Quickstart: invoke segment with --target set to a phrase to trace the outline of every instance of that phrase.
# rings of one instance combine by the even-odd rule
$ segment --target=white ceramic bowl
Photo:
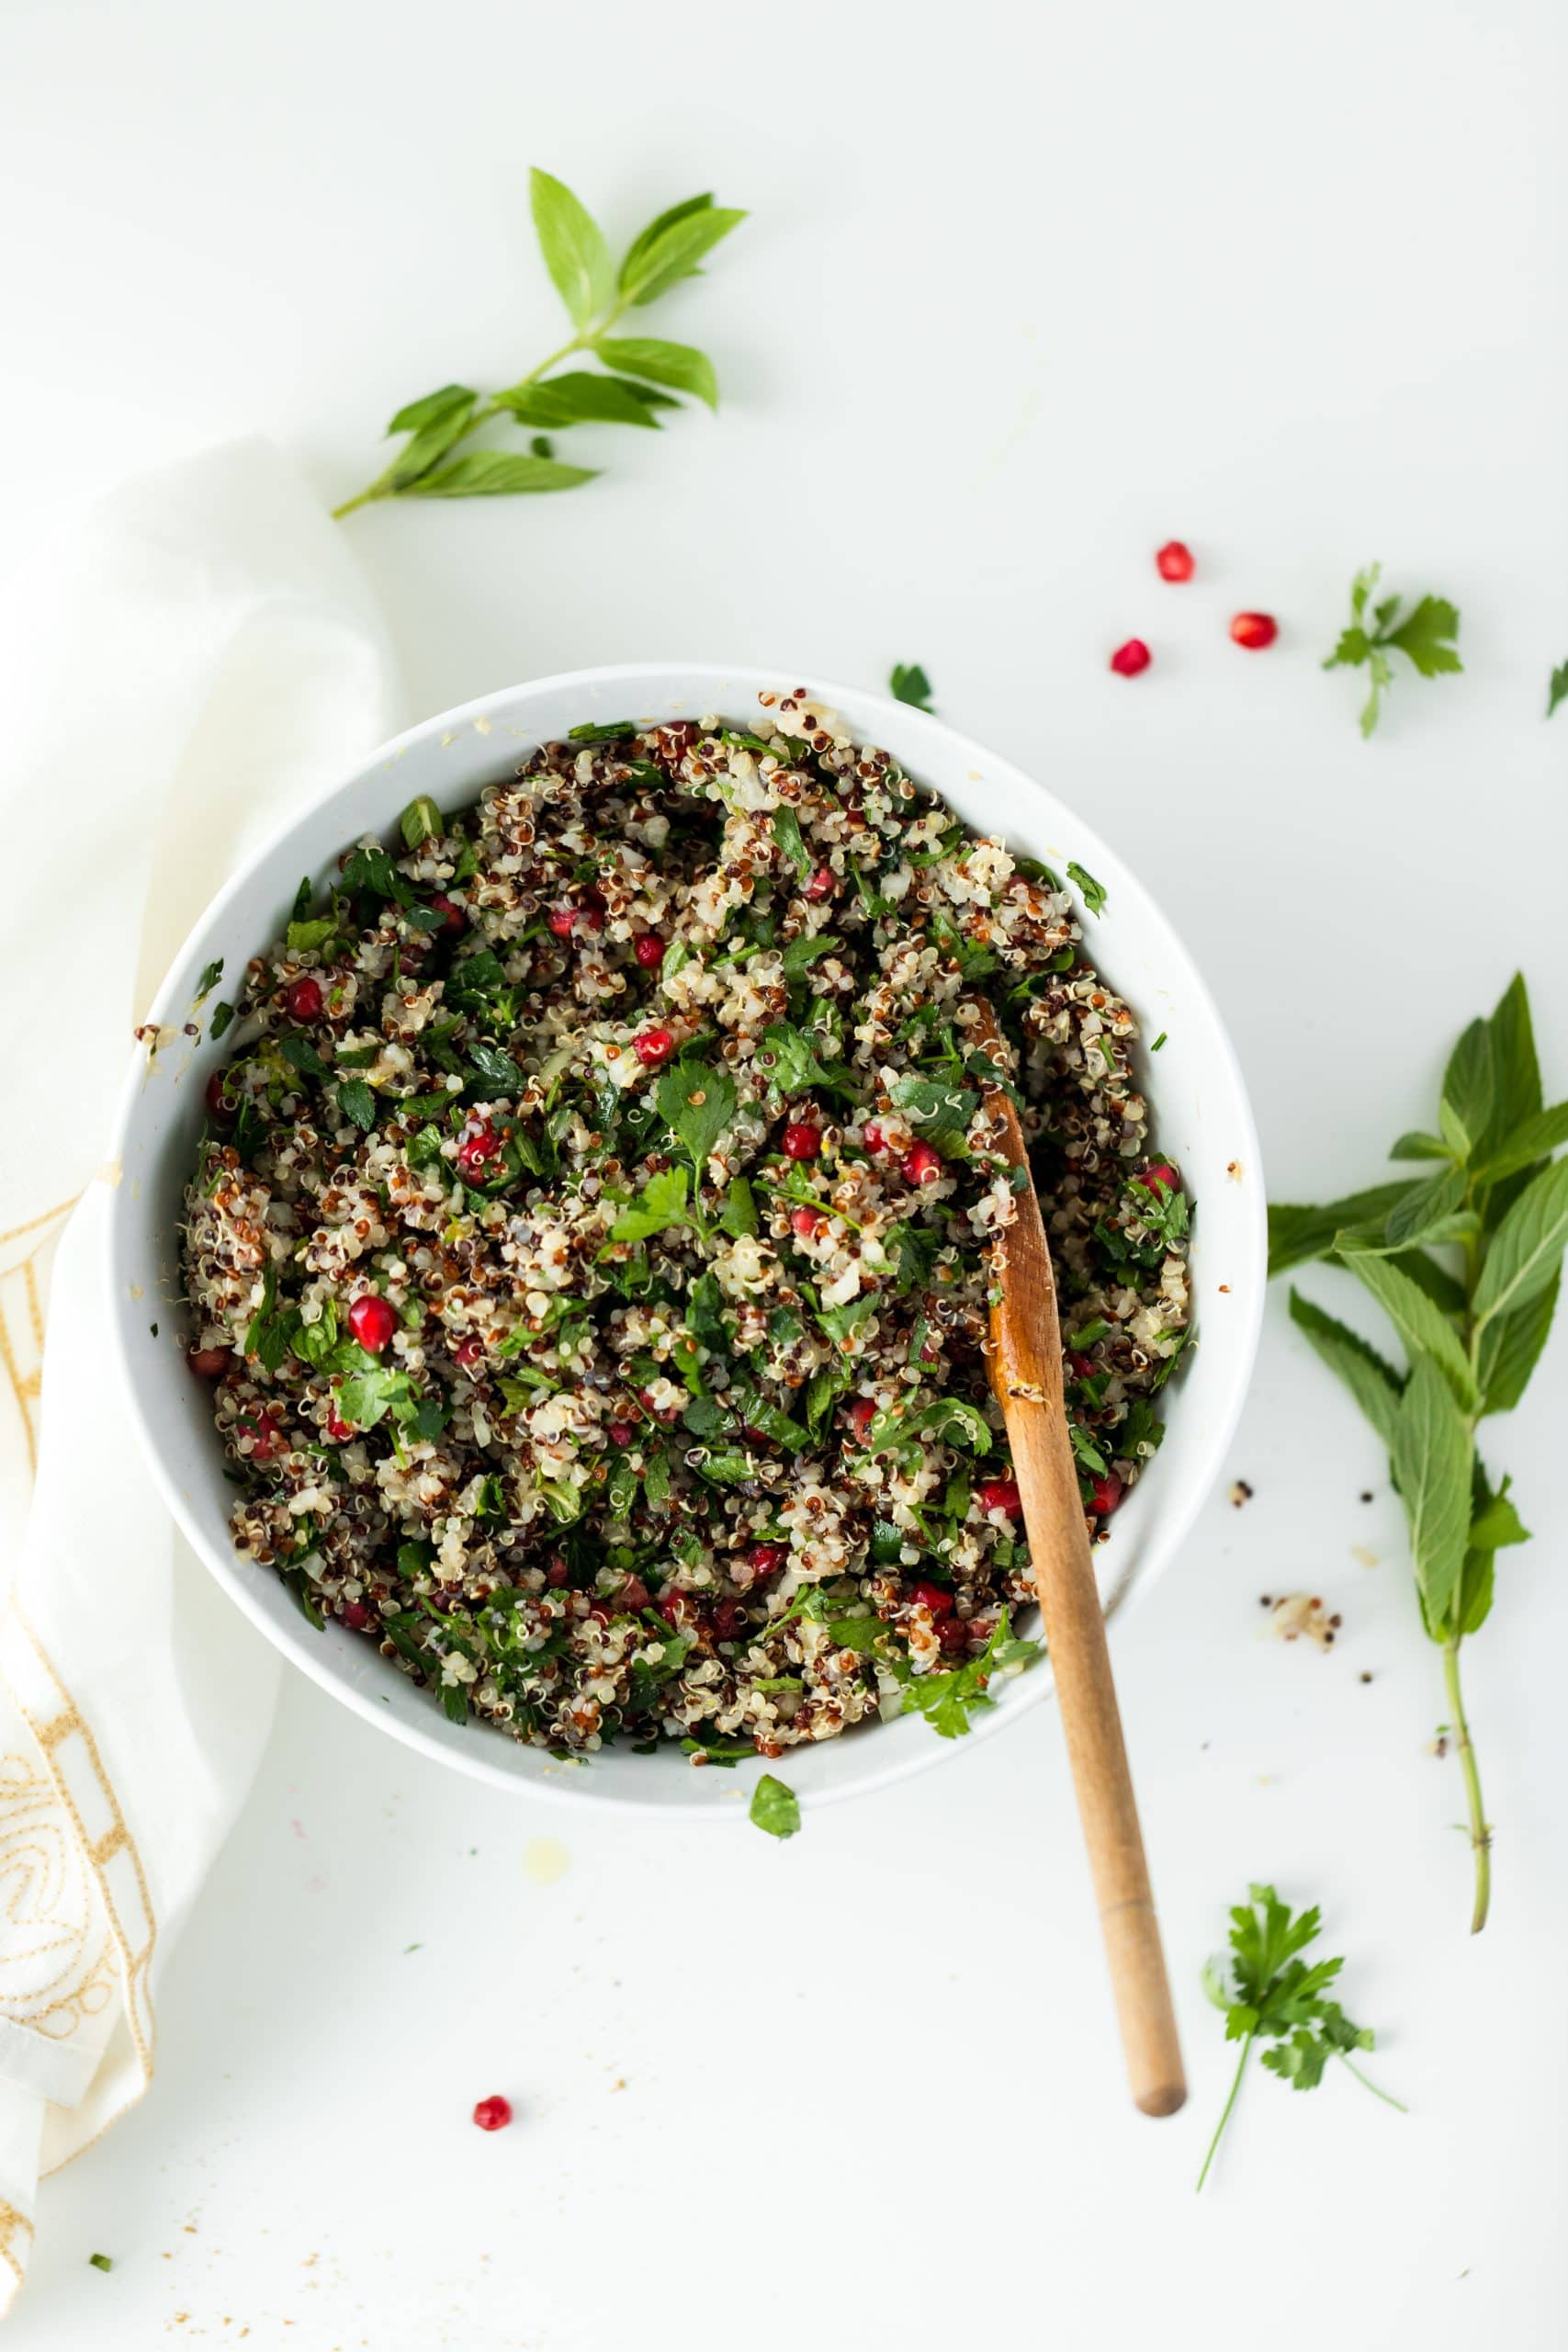
[[[1166,1395],[1168,1431],[1156,1462],[1116,1517],[1096,1560],[1108,1608],[1148,1585],[1177,1554],[1220,1466],[1250,1378],[1266,1281],[1266,1209],[1258,1148],[1242,1076],[1218,1012],[1171,922],[1083,819],[1020,771],[936,718],[860,688],[811,686],[863,739],[886,747],[971,824],[1063,870],[1077,860],[1108,888],[1104,914],[1084,922],[1091,955],[1164,1048],[1145,1068],[1160,1150],[1177,1162],[1197,1204],[1191,1263],[1198,1340]],[[676,1749],[642,1757],[614,1749],[586,1764],[567,1764],[478,1725],[459,1726],[363,1639],[334,1624],[319,1633],[301,1616],[277,1576],[236,1555],[227,1528],[232,1496],[211,1424],[209,1392],[187,1370],[178,1295],[179,1204],[203,1117],[203,1089],[222,1048],[181,1035],[149,1062],[139,1048],[123,1093],[115,1150],[123,1168],[109,1234],[109,1288],[129,1390],[152,1465],[180,1526],[220,1582],[281,1652],[367,1721],[421,1751],[496,1785],[577,1803],[594,1802],[692,1815],[732,1814],[747,1802],[759,1768],[694,1770]],[[202,967],[220,956],[231,976],[280,932],[300,876],[324,876],[344,844],[369,831],[386,834],[417,793],[456,809],[545,741],[588,719],[728,716],[744,723],[761,689],[796,683],[780,673],[659,662],[587,670],[508,689],[429,720],[386,747],[266,844],[212,902],[178,955],[150,1015],[177,1030],[188,1016]],[[1007,1683],[966,1742],[943,1740],[914,1716],[789,1753],[780,1769],[807,1806],[868,1791],[970,1747],[1048,1695],[1043,1665]]]

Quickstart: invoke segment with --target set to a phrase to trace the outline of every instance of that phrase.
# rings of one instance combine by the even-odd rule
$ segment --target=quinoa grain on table
[[[764,696],[753,720],[582,728],[455,815],[413,802],[394,842],[353,844],[323,895],[304,885],[283,940],[249,965],[188,1193],[184,1262],[192,1353],[239,1489],[231,1523],[240,1552],[283,1573],[310,1615],[336,1618],[437,1693],[447,1710],[562,1753],[678,1740],[700,1762],[782,1750],[917,1705],[946,1734],[1032,1653],[1010,1623],[1032,1592],[1016,1487],[985,1363],[990,1247],[1013,1209],[964,999],[982,989],[1000,1017],[1061,1284],[1068,1404],[1089,1526],[1100,1531],[1159,1442],[1154,1398],[1188,1338],[1187,1204],[1177,1171],[1154,1153],[1133,1067],[1134,1016],[1089,965],[1072,900],[1048,871],[969,832],[884,752],[862,745],[803,692]]]

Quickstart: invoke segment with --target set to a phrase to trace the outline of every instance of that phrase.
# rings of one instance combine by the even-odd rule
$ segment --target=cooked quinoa
[[[1131,1012],[1090,967],[1072,899],[1049,870],[966,830],[944,806],[800,691],[763,696],[753,721],[580,727],[454,815],[415,800],[390,847],[370,836],[344,853],[328,893],[303,884],[284,939],[250,963],[209,1100],[183,1249],[193,1347],[238,1491],[231,1524],[239,1552],[280,1572],[313,1620],[339,1619],[445,1703],[558,1754],[679,1741],[698,1763],[783,1750],[915,1706],[947,1734],[1034,1649],[1010,1624],[1033,1589],[1016,1486],[986,1361],[992,1251],[1013,1195],[980,1087],[999,1073],[972,1042],[975,993],[998,1013],[1061,1287],[1068,1408],[1089,1528],[1098,1533],[1159,1442],[1155,1399],[1188,1338],[1187,1202],[1176,1171],[1151,1150]]]

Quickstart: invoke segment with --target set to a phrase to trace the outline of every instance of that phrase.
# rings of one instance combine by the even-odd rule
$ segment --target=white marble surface
[[[1303,1196],[1376,1180],[1387,1139],[1426,1117],[1449,1036],[1525,963],[1552,1093],[1568,1092],[1568,717],[1541,725],[1546,671],[1567,653],[1561,12],[1539,4],[1070,8],[665,7],[547,12],[491,5],[32,6],[0,17],[1,411],[14,540],[130,468],[260,424],[296,452],[326,499],[358,486],[392,407],[449,376],[501,381],[549,347],[557,324],[526,227],[525,166],[548,164],[626,232],[663,200],[708,184],[755,218],[658,322],[715,351],[726,411],[598,446],[612,478],[570,498],[363,514],[349,526],[397,627],[420,711],[533,672],[637,655],[708,655],[867,678],[920,658],[948,714],[1077,796],[1186,922],[1248,1069],[1275,1193]],[[1114,1641],[1193,2077],[1188,2112],[1155,2127],[1124,2107],[1054,1713],[908,1789],[817,1818],[795,1844],[544,1813],[423,1767],[290,1679],[267,1765],[170,1981],[151,2098],[47,2191],[39,2253],[9,2342],[130,2352],[186,2337],[267,2347],[579,2347],[1000,2340],[1348,2347],[1555,2345],[1562,2301],[1564,1862],[1560,1730],[1568,1506],[1557,1470],[1566,1342],[1489,1445],[1533,1528],[1467,1672],[1497,1841],[1494,1924],[1471,1942],[1457,1773],[1427,1752],[1444,1707],[1376,1449],[1275,1307],[1233,1466],[1257,1491],[1242,1512],[1217,1496],[1186,1558]],[[1190,2188],[1228,2068],[1196,1971],[1251,1875],[1324,1905],[1349,2007],[1383,2030],[1376,2074],[1412,2108],[1394,2116],[1341,2076],[1307,2099],[1256,2077],[1202,2202]],[[1460,602],[1466,678],[1396,688],[1376,742],[1356,737],[1357,681],[1319,673],[1354,567]],[[1344,1613],[1335,1653],[1260,1641],[1258,1594],[1306,1586]],[[1236,606],[1274,610],[1281,642],[1254,659],[1224,637]],[[1198,550],[1200,580],[1166,589],[1149,558],[1174,533]],[[1130,685],[1105,672],[1110,646],[1136,630],[1157,665]],[[468,2109],[493,2088],[517,2104],[510,2132],[477,2133]],[[562,1841],[565,1874],[542,1883],[541,1838]]]

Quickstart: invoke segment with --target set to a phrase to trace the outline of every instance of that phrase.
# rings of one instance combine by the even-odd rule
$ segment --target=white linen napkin
[[[8,2308],[27,2268],[39,2179],[89,2143],[147,2087],[153,2072],[159,1979],[176,1935],[251,1781],[271,1721],[278,1663],[263,1638],[228,1605],[173,1527],[137,1452],[109,1354],[103,1232],[115,1171],[103,1165],[113,1101],[152,989],[189,924],[251,842],[394,729],[394,674],[382,624],[343,537],[276,449],[248,439],[126,485],[26,568],[0,611],[0,836],[8,843],[4,978],[5,1150],[0,1157],[0,2313]]]

